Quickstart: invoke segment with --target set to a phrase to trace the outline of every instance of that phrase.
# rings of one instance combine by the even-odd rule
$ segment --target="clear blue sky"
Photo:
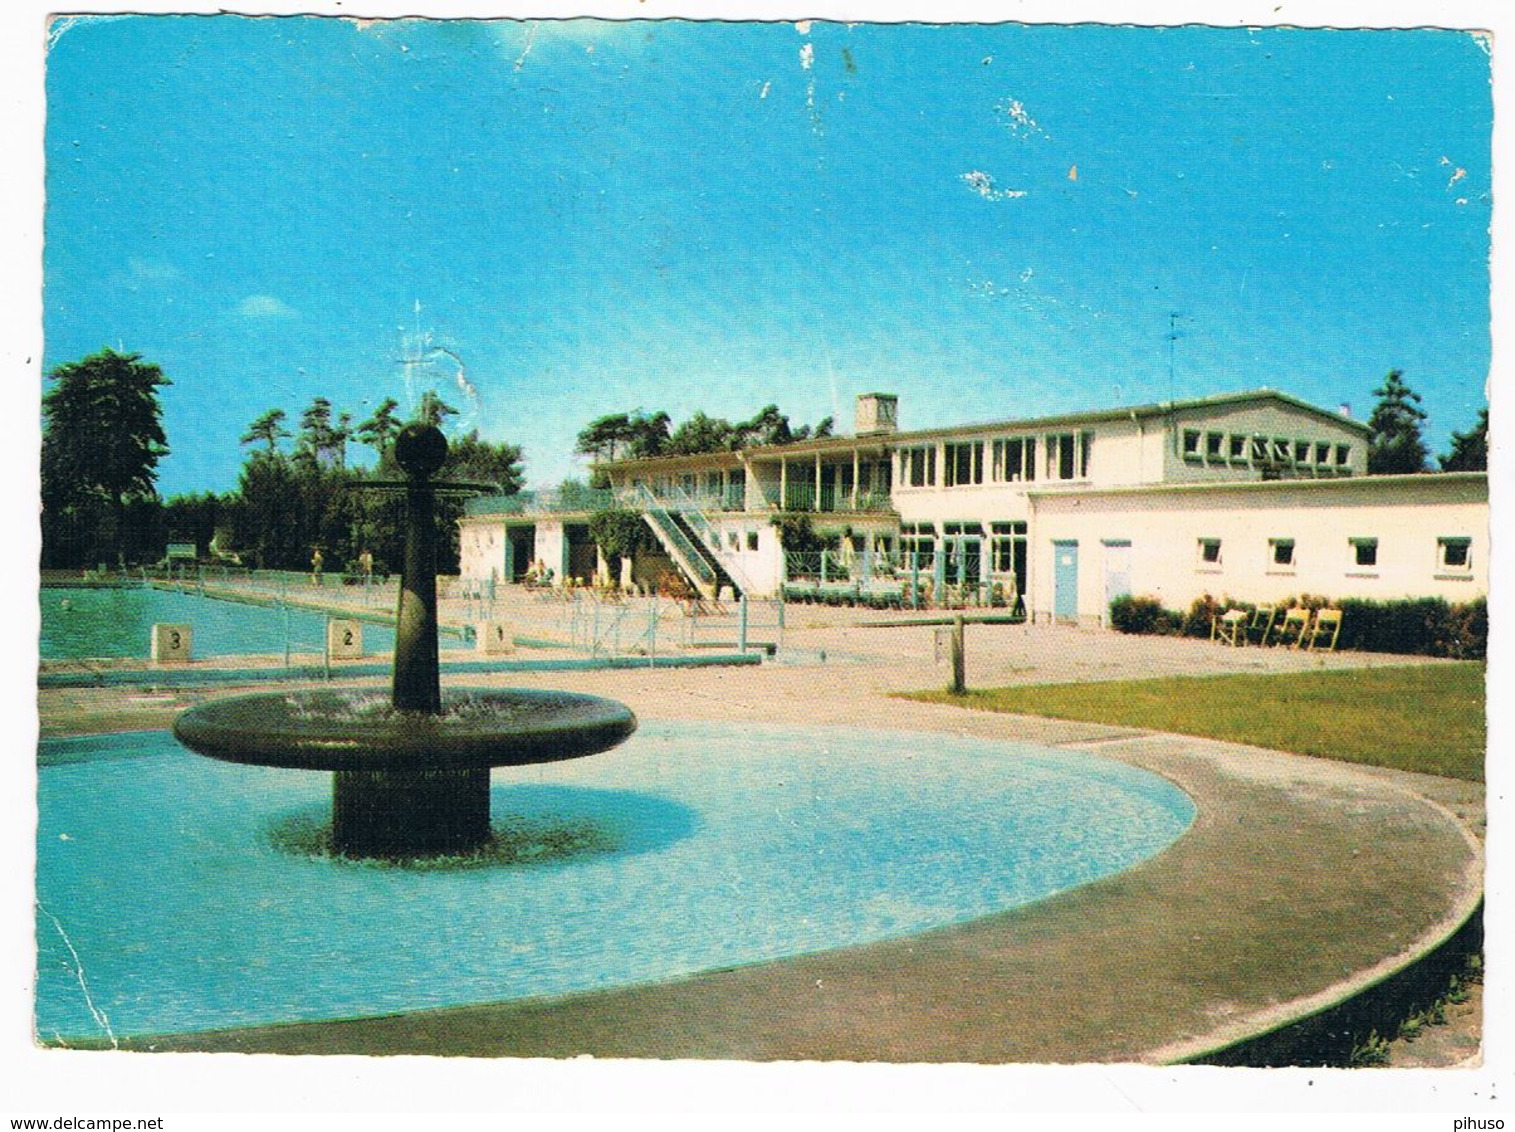
[[[163,494],[234,487],[247,423],[273,406],[297,416],[318,395],[362,419],[387,395],[405,400],[400,333],[419,324],[460,360],[478,395],[469,415],[485,437],[523,445],[530,487],[583,473],[570,449],[586,421],[630,408],[746,418],[770,401],[804,424],[835,412],[846,429],[857,392],[895,391],[907,429],[1271,386],[1365,418],[1384,373],[1400,367],[1431,413],[1426,436],[1436,452],[1483,406],[1489,365],[1490,59],[1481,41],[1464,32],[1020,26],[408,21],[144,16],[56,24],[48,62],[45,366],[110,346],[141,352],[174,380],[162,398],[172,454],[160,468]],[[457,367],[441,354],[432,374],[450,383]]]

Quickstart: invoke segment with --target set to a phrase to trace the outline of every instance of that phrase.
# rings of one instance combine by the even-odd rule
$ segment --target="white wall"
[[[1054,606],[1054,540],[1078,542],[1078,614],[1083,623],[1102,623],[1107,615],[1105,585],[1109,540],[1130,540],[1130,593],[1156,597],[1168,608],[1183,609],[1202,594],[1253,602],[1278,600],[1303,593],[1376,599],[1439,596],[1456,603],[1488,594],[1488,481],[1481,475],[1431,475],[1257,484],[1037,495],[1032,526],[1032,608],[1040,618],[1051,618]],[[1438,538],[1459,537],[1471,539],[1469,569],[1446,569],[1439,562]],[[1357,566],[1352,538],[1377,538],[1377,565]],[[1274,563],[1269,540],[1293,539],[1293,564]],[[1221,560],[1213,565],[1201,561],[1200,539],[1219,539]]]
[[[734,514],[707,514],[713,530],[719,535],[722,544],[721,561],[733,560],[754,587],[753,597],[767,597],[776,593],[783,580],[783,554],[776,529],[763,516]],[[750,534],[757,534],[757,547],[754,551],[747,548]],[[737,548],[733,551],[729,535],[733,532],[737,535]]]
[[[569,550],[563,522],[557,519],[537,518],[535,525],[535,558],[552,571],[554,582],[559,585],[567,575]]]
[[[460,522],[460,575],[466,578],[489,578],[492,570],[502,579],[504,571],[504,526],[498,519],[465,517]]]

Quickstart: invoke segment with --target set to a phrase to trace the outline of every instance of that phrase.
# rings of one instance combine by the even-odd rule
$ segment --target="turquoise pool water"
[[[1179,838],[1195,814],[1190,798],[1158,776],[1090,756],[934,734],[648,723],[622,748],[598,757],[495,773],[492,801],[497,828],[514,840],[513,862],[480,868],[415,870],[301,854],[300,847],[326,820],[331,780],[324,774],[223,764],[184,753],[163,732],[45,742],[39,776],[37,1028],[44,1039],[172,1032],[377,1014],[623,985],[904,935],[1021,905],[1132,866]]]
[[[287,639],[292,653],[322,653],[327,616],[305,610],[272,608],[146,588],[41,588],[40,657],[45,660],[148,658],[150,629],[154,623],[189,623],[194,629],[193,655],[201,657],[284,653]],[[362,633],[365,652],[373,654],[392,652],[394,633],[386,626],[365,622]],[[443,649],[463,646],[461,639],[444,635],[439,642]]]

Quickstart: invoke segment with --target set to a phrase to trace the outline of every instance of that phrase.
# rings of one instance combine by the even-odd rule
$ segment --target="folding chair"
[[[1328,651],[1334,651],[1341,630],[1342,612],[1338,609],[1321,609],[1316,616],[1313,626],[1309,634],[1307,649],[1314,652],[1319,646]],[[1329,638],[1322,647],[1320,643],[1323,637]]]
[[[1246,644],[1246,628],[1248,620],[1247,611],[1240,609],[1232,609],[1212,620],[1212,641],[1218,640],[1229,645],[1240,647]]]
[[[1277,616],[1277,607],[1273,605],[1259,605],[1254,610],[1247,630],[1249,639],[1254,639],[1258,645],[1266,645],[1269,634],[1274,627]]]
[[[1304,646],[1311,622],[1311,612],[1303,608],[1291,608],[1287,610],[1275,641],[1276,645],[1299,648]]]

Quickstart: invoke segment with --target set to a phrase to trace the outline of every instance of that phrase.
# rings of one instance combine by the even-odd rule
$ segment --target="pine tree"
[[[1419,406],[1422,398],[1402,380],[1402,371],[1396,369],[1389,372],[1382,386],[1372,391],[1379,399],[1368,422],[1371,430],[1368,455],[1368,474],[1394,474],[1425,472],[1429,453],[1422,437],[1421,426],[1427,415]]]
[[[1486,471],[1488,462],[1488,408],[1484,407],[1480,411],[1476,425],[1466,433],[1452,433],[1452,451],[1438,458],[1442,471]]]

